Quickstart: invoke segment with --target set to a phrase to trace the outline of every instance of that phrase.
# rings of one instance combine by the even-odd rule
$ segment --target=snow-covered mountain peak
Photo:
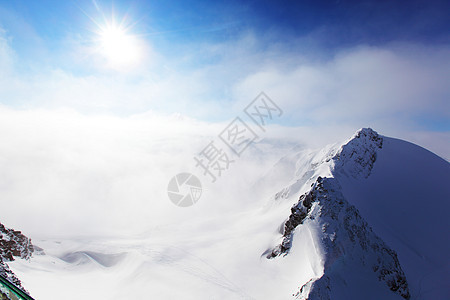
[[[335,164],[334,171],[343,173],[354,178],[367,178],[370,174],[377,157],[377,151],[383,147],[383,138],[375,131],[370,128],[363,128],[358,130],[352,138],[342,146],[338,152],[333,158]]]
[[[291,208],[289,216],[284,222],[278,244],[264,253],[269,260],[279,260],[297,251],[299,246],[293,241],[306,230],[320,249],[316,265],[320,265],[322,271],[301,286],[295,295],[297,299],[369,298],[375,295],[384,299],[394,299],[399,296],[409,300],[410,294],[407,280],[396,254],[372,229],[355,206],[348,202],[340,182],[341,178],[350,178],[357,181],[364,180],[369,177],[376,162],[378,153],[383,147],[384,138],[370,128],[364,128],[357,131],[354,136],[342,144],[329,146],[313,154],[308,154],[310,160],[305,162],[305,155],[299,155],[300,162],[295,162],[298,167],[296,182],[275,195],[286,194],[285,199],[292,199],[295,192],[301,195]],[[357,274],[365,274],[364,280],[360,280]]]

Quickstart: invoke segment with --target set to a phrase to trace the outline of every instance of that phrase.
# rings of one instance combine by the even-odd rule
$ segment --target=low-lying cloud
[[[251,34],[229,44],[202,45],[202,51],[211,61],[188,67],[186,61],[195,60],[195,49],[185,48],[186,54],[177,61],[170,61],[161,54],[156,55],[161,61],[144,66],[136,74],[115,74],[102,70],[86,75],[52,67],[37,69],[21,64],[5,32],[0,32],[0,138],[0,196],[3,204],[2,217],[8,225],[43,234],[76,234],[118,231],[125,228],[150,228],[156,224],[175,223],[180,219],[233,210],[234,201],[242,201],[246,185],[250,184],[296,143],[305,147],[317,147],[347,139],[357,128],[369,126],[383,134],[406,139],[426,147],[445,158],[450,158],[449,108],[450,48],[409,44],[394,44],[381,47],[360,46],[340,51],[336,55],[320,58],[308,53],[295,53],[279,44],[263,49]],[[265,144],[260,144],[237,163],[220,184],[207,186],[205,200],[189,210],[178,210],[167,198],[166,189],[169,178],[181,171],[196,171],[193,156],[221,131],[260,91],[265,91],[284,111],[279,125],[271,127],[272,131],[267,133]]]

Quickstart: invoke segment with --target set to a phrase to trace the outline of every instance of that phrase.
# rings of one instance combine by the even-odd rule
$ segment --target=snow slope
[[[413,297],[419,299],[437,299],[450,297],[450,262],[449,258],[450,248],[450,220],[448,216],[450,209],[450,164],[446,161],[432,153],[414,144],[393,138],[383,137],[383,147],[377,153],[377,159],[371,174],[368,178],[356,178],[347,175],[342,172],[336,172],[336,176],[341,183],[346,198],[360,210],[361,214],[383,240],[397,252],[401,264],[407,276]]]

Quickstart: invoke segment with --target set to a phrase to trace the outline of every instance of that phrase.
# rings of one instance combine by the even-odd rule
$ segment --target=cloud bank
[[[0,146],[0,196],[5,204],[2,215],[7,225],[42,234],[87,234],[119,232],[123,229],[138,230],[162,224],[175,224],[178,219],[233,211],[235,202],[245,198],[246,188],[293,146],[316,147],[346,139],[358,128],[370,126],[381,133],[409,140],[430,149],[446,159],[450,158],[449,108],[450,47],[413,44],[393,44],[377,47],[364,45],[341,50],[331,56],[316,55],[313,50],[294,51],[287,46],[274,43],[266,47],[250,32],[234,42],[185,46],[175,61],[159,53],[152,53],[152,58],[133,72],[119,73],[98,69],[87,74],[49,66],[40,69],[39,63],[24,66],[12,46],[11,39],[5,31],[0,31],[0,136],[3,141]],[[171,176],[183,171],[197,172],[192,158],[232,120],[261,90],[269,95],[284,111],[279,124],[273,126],[265,141],[249,151],[224,178],[220,184],[206,185],[204,198],[187,213],[173,206],[167,198],[166,187]],[[263,201],[249,196],[249,201]]]

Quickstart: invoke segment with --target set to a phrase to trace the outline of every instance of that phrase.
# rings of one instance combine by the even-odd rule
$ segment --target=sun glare
[[[114,67],[125,67],[135,65],[139,60],[141,55],[140,51],[141,51],[138,38],[128,32],[128,29],[112,21],[99,27],[98,33],[99,41],[98,49],[101,55],[105,57],[110,65]]]

